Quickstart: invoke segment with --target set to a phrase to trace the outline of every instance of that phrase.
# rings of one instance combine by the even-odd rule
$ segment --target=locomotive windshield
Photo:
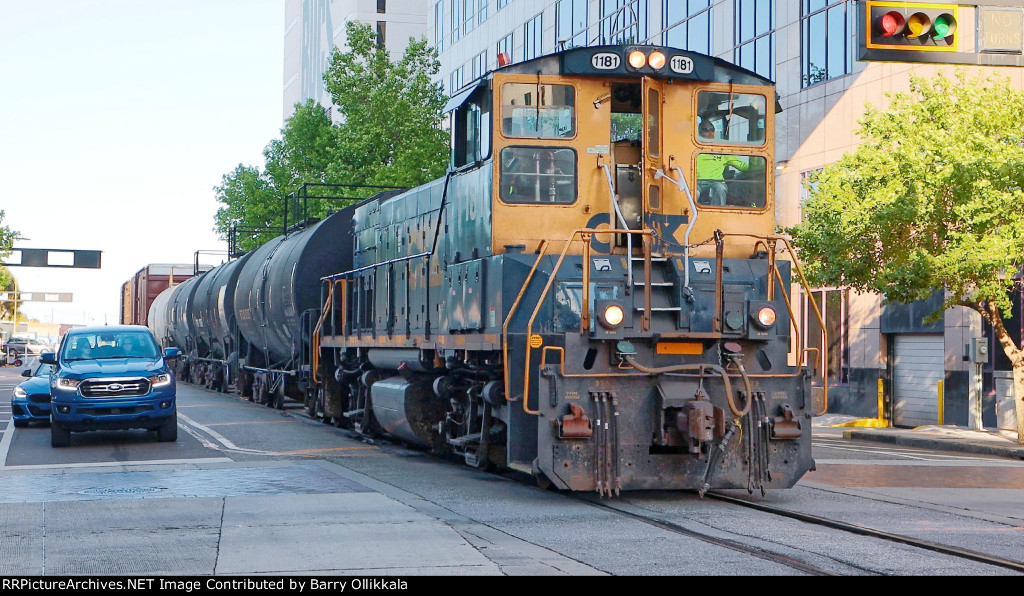
[[[566,85],[523,83],[508,83],[503,86],[501,111],[502,117],[502,132],[507,137],[532,138],[570,138],[575,136],[575,93],[572,86]]]
[[[715,128],[711,142],[719,143],[753,145],[763,145],[765,141],[764,129],[765,125],[765,97],[761,95],[741,93],[715,92],[704,92],[698,94],[698,113],[702,122],[706,122]],[[699,138],[703,142],[709,142],[703,135]]]

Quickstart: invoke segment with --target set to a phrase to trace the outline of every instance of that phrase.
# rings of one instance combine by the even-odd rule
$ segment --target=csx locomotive
[[[716,58],[665,46],[580,47],[499,68],[451,97],[446,110],[453,140],[447,175],[417,188],[378,194],[304,227],[298,226],[250,253],[182,283],[156,300],[149,320],[157,336],[184,350],[183,373],[214,388],[233,389],[272,406],[294,398],[324,421],[455,457],[472,466],[519,470],[560,489],[611,494],[635,489],[789,488],[813,467],[810,421],[814,408],[801,321],[817,312],[812,299],[795,300],[790,277],[799,268],[787,240],[774,235],[774,120],[778,105],[772,81]]]

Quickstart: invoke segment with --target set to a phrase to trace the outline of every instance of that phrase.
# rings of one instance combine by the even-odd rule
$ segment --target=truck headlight
[[[152,387],[158,387],[169,384],[171,380],[170,374],[166,373],[161,374],[149,377],[150,382]]]
[[[81,381],[80,379],[64,378],[59,378],[57,382],[57,386],[59,389],[70,390],[72,391],[77,389]]]

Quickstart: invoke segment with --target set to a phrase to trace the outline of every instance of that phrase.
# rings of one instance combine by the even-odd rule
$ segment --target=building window
[[[587,46],[586,34],[588,22],[587,5],[587,0],[560,0],[556,6],[556,50]]]
[[[499,10],[505,7],[509,2],[509,0],[497,0],[496,9]]]
[[[540,13],[525,23],[524,28],[524,60],[529,60],[541,55],[542,51],[542,19],[543,13]]]
[[[600,27],[602,44],[629,43],[642,43],[646,41],[648,36],[647,15],[647,0],[600,0],[601,16]]]
[[[486,20],[488,16],[488,4],[489,0],[479,0],[478,19],[478,24],[483,24]]]
[[[467,34],[471,32],[475,26],[477,0],[463,0],[463,33]]]
[[[711,4],[710,0],[665,0],[663,4],[663,11],[665,27],[664,40],[665,45],[711,55],[712,39],[712,33]]]
[[[472,63],[472,80],[475,80],[484,75],[487,70],[487,51],[485,50],[473,58]]]
[[[851,73],[853,68],[853,45],[850,38],[853,27],[854,12],[852,3],[847,0],[802,0],[802,10],[801,21],[803,45],[802,50],[802,86],[807,87],[823,81]]]
[[[460,11],[463,0],[450,0],[450,8],[451,38],[451,43],[454,44],[460,39],[461,33],[461,26],[462,24]]]
[[[452,95],[463,86],[464,65],[452,71],[450,75],[448,95]]]
[[[775,17],[774,0],[735,0],[735,37],[737,44],[733,52],[733,62],[738,65],[771,80],[775,79],[774,40]]]
[[[376,37],[377,35],[376,43],[379,48],[384,48],[386,43],[386,21],[376,21]]]
[[[498,58],[498,64],[501,65],[501,55],[504,54],[508,64],[513,63],[513,35],[511,32],[496,43],[496,55]]]
[[[434,42],[436,50],[440,53],[443,49],[443,42],[445,33],[444,29],[443,6],[443,0],[435,5],[434,16]]]
[[[386,13],[386,0],[377,0],[377,13],[382,14]]]

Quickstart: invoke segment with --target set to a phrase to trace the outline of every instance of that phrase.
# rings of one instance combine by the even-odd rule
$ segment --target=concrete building
[[[892,62],[860,61],[865,42],[857,36],[866,5],[858,0],[422,0],[426,13],[425,34],[438,50],[442,66],[439,76],[449,95],[499,64],[499,55],[515,63],[565,47],[625,42],[662,44],[710,54],[738,64],[776,81],[782,112],[776,118],[777,162],[776,185],[778,225],[787,226],[799,221],[804,178],[857,146],[855,130],[866,103],[884,107],[888,92],[909,90],[909,73],[930,76],[942,69],[951,74],[952,66],[907,61],[910,54],[885,57]],[[979,377],[982,382],[984,425],[1015,428],[1005,377],[1009,365],[977,315],[960,308],[945,312],[935,324],[922,322],[938,302],[903,305],[884,304],[877,295],[859,295],[844,288],[825,288],[817,292],[829,333],[828,358],[829,411],[876,417],[880,385],[886,401],[885,407],[898,425],[935,424],[942,394],[944,423],[969,425],[969,396]],[[1010,77],[1015,87],[1023,85],[1021,40],[1024,35],[1024,11],[1020,0],[988,0],[957,5],[959,57],[944,57],[969,64],[1000,64],[971,69]],[[989,345],[990,361],[979,368],[966,354],[973,341]],[[1020,339],[1024,311],[1018,301],[1012,326]],[[289,5],[314,5],[313,0],[290,0]],[[891,3],[912,8],[919,0]]]
[[[329,64],[331,53],[334,47],[345,47],[345,23],[354,20],[365,22],[375,29],[379,40],[393,57],[400,57],[410,37],[417,38],[426,35],[426,0],[285,0],[285,9],[283,105],[283,119],[290,117],[296,104],[313,98],[326,107],[331,105],[331,99],[324,86],[322,76]]]

